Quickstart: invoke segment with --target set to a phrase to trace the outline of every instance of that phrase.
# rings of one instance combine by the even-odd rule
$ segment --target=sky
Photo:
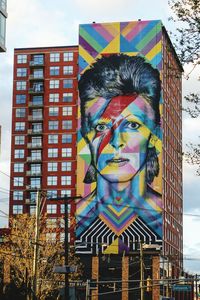
[[[8,13],[6,39],[7,53],[0,53],[0,123],[2,127],[2,134],[0,160],[0,180],[0,211],[0,227],[7,226],[7,221],[5,213],[8,213],[8,200],[10,160],[11,120],[12,87],[13,73],[13,58],[14,48],[49,46],[55,46],[78,45],[78,32],[79,24],[96,22],[131,21],[139,19],[144,20],[161,19],[167,30],[175,32],[175,25],[168,20],[172,13],[169,7],[167,0],[100,0],[28,0],[8,0]],[[187,164],[183,160],[184,171],[183,175],[184,181],[184,254],[193,260],[185,260],[185,270],[200,274],[200,236],[198,232],[200,229],[200,217],[194,215],[200,215],[200,208],[199,204],[200,198],[200,177],[195,175],[195,167]],[[183,145],[191,141],[198,142],[200,124],[199,119],[192,119],[183,114]],[[189,80],[183,79],[183,95],[189,92],[198,90],[199,84],[196,79],[199,70],[195,69]],[[185,66],[185,73],[190,72],[191,66]]]

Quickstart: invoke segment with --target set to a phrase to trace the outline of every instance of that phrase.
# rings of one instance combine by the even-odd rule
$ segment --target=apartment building
[[[51,222],[56,222],[56,217],[61,216],[64,212],[64,204],[60,201],[54,201],[55,198],[67,196],[72,196],[76,194],[75,186],[76,180],[76,139],[77,117],[77,101],[78,97],[77,84],[77,65],[78,51],[77,47],[69,46],[71,47],[57,47],[37,48],[15,49],[14,54],[13,108],[12,113],[12,134],[11,167],[10,198],[10,216],[22,213],[35,213],[35,207],[37,190],[41,190],[46,192],[43,213],[47,213],[51,218]]]

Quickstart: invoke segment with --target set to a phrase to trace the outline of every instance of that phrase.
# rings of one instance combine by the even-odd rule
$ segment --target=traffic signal
[[[146,281],[147,285],[146,286],[146,290],[147,292],[151,292],[152,290],[152,280],[149,275]]]

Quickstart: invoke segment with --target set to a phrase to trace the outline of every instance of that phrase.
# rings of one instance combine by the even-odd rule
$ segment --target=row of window
[[[41,178],[39,177],[33,177],[35,178],[30,178],[30,183],[29,185],[31,189],[34,189],[41,188]],[[72,176],[65,175],[60,177],[61,180],[60,181],[61,186],[67,185],[71,185],[72,183]],[[19,187],[24,186],[24,177],[16,176],[18,177],[13,177],[13,186],[15,187]],[[57,186],[58,184],[58,180],[59,180],[58,176],[47,176],[47,185],[50,186]]]
[[[41,174],[41,164],[31,164],[30,169],[30,175],[34,175]],[[58,167],[59,163],[57,162],[48,162],[47,165],[47,170],[50,172],[58,171]],[[61,162],[61,171],[71,171],[72,169],[72,162],[64,161],[65,162]],[[23,173],[24,171],[24,163],[14,163],[14,172],[17,173]]]
[[[62,106],[60,109],[61,111],[62,109],[62,116],[71,116],[72,114],[72,106]],[[18,108],[15,110],[15,114],[16,118],[24,118],[26,115],[26,108]],[[57,116],[59,115],[59,107],[51,106],[53,107],[49,107],[49,111],[48,115],[51,116]],[[42,115],[42,111],[41,109],[35,110],[37,109],[33,109],[32,111],[32,115],[34,118],[34,112],[37,116],[40,111],[40,114],[38,115]]]
[[[73,93],[62,93],[62,98],[60,94],[58,93],[51,93],[50,92],[48,101],[51,103],[56,103],[60,101],[62,99],[63,102],[72,102],[73,100]],[[26,95],[24,94],[17,94],[16,97],[16,104],[26,104]],[[32,104],[38,105],[42,105],[43,103],[43,96],[39,96],[34,95],[36,96],[32,96]]]
[[[15,131],[20,132],[25,131],[26,127],[26,122],[15,122]],[[72,124],[73,126],[72,120],[62,120],[62,128],[60,128],[64,130],[68,130],[72,129]],[[54,121],[50,120],[52,121],[48,121],[48,129],[51,130],[58,130],[59,128],[59,121]],[[42,120],[43,116],[42,113],[41,115],[33,116],[32,117],[33,120]]]
[[[27,88],[27,82],[25,81],[16,81],[16,90],[19,91],[26,90]],[[36,82],[34,83],[33,84],[31,90],[36,91],[34,92],[39,92],[44,90],[44,87],[42,82]],[[56,89],[60,88],[60,80],[56,80],[58,79],[54,80],[49,80],[49,88],[52,89]],[[73,79],[63,79],[63,88],[73,88]]]
[[[54,76],[63,75],[72,75],[74,71],[73,66],[69,65],[70,66],[63,66],[62,69],[62,74],[60,71],[60,67],[58,66],[53,66],[49,68],[49,71],[50,75]],[[31,74],[32,77],[36,79],[45,77],[44,76],[44,74],[43,69],[35,69],[37,70],[33,70],[33,74]],[[17,68],[17,77],[26,77],[28,73],[27,72],[28,69],[26,68]]]
[[[69,189],[66,189],[62,190],[58,190],[60,191],[54,190],[47,190],[47,199],[54,199],[58,197],[58,195],[59,195],[64,198],[65,197],[70,197],[71,195],[71,190]],[[13,200],[16,201],[22,201],[24,196],[24,191],[20,190],[17,190],[13,192]],[[30,201],[32,202],[36,202],[37,192],[32,191],[31,193],[30,191]]]
[[[72,52],[67,52],[61,53],[57,52],[53,52],[51,53],[50,54],[50,62],[59,62],[63,57],[63,61],[73,61],[74,57],[74,53]],[[40,65],[44,64],[44,55],[42,54],[36,54],[31,56],[33,57],[31,58],[34,64]],[[28,56],[25,54],[18,54],[17,57],[17,63],[19,64],[23,64],[27,63],[28,59]]]
[[[41,160],[42,158],[42,151],[40,150],[31,150],[31,152],[30,161],[34,161]],[[60,149],[56,148],[52,148],[48,149],[48,158],[58,158]],[[61,151],[61,156],[62,158],[69,157],[67,158],[72,157],[72,148],[62,148]],[[19,159],[24,158],[25,152],[25,150],[23,149],[15,149],[14,152],[14,157],[15,159]]]
[[[48,143],[51,144],[57,144],[59,140],[59,135],[57,134],[49,134],[48,137]],[[23,135],[16,135],[15,138],[15,145],[24,145],[25,143],[25,136]],[[62,134],[61,137],[61,142],[64,143],[72,143],[72,134]],[[42,145],[42,137],[32,137],[31,142],[33,147],[34,146],[38,146]]]

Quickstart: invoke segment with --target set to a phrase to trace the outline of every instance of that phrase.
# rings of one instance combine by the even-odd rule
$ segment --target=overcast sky
[[[175,30],[174,24],[168,22],[171,13],[166,0],[142,0],[138,1],[134,0],[30,0],[8,0],[8,5],[7,34],[6,40],[7,52],[0,55],[0,123],[2,126],[2,133],[0,165],[0,171],[9,174],[10,166],[10,141],[12,88],[13,68],[13,49],[24,47],[56,46],[74,45],[78,44],[78,26],[82,23],[122,21],[157,19],[161,19],[169,32]],[[200,268],[200,217],[194,217],[186,215],[191,214],[200,215],[200,209],[199,205],[200,197],[200,177],[195,176],[195,168],[184,163],[184,252],[188,257],[199,258],[199,260],[193,261],[189,260],[185,262],[185,269],[195,272],[199,272]],[[199,134],[200,123],[199,120],[191,119],[187,116],[183,117],[183,132],[184,144],[189,141],[196,141]],[[0,189],[4,188],[0,194],[1,211],[8,212],[8,199],[9,177],[0,173]],[[183,80],[183,92],[197,91],[199,83],[195,80],[199,70],[195,70],[192,74],[190,81]],[[6,226],[6,218],[2,217],[2,213],[0,211],[0,226]],[[189,72],[190,66],[185,69]]]

